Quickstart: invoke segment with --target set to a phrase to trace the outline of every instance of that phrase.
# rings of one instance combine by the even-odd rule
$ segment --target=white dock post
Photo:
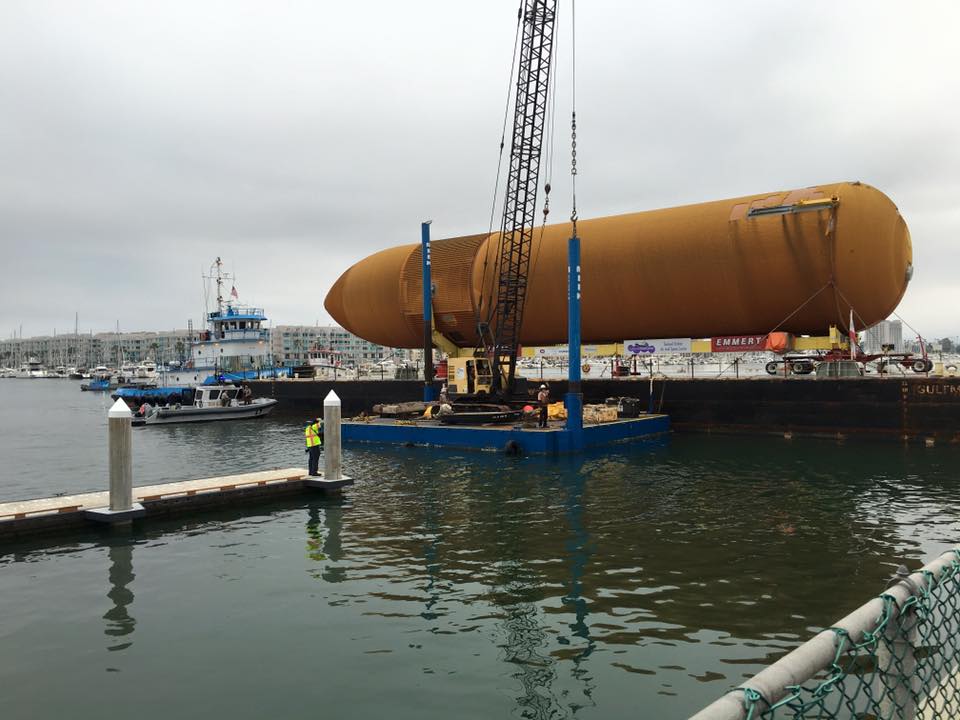
[[[123,399],[118,399],[108,412],[109,491],[109,508],[98,508],[85,511],[85,515],[91,519],[113,523],[128,523],[135,517],[142,516],[145,511],[141,504],[133,502],[132,422],[132,414]]]
[[[332,389],[324,399],[324,470],[321,478],[309,478],[304,480],[304,486],[321,489],[334,494],[338,494],[342,487],[353,484],[353,480],[342,474],[341,430],[341,400]]]
[[[132,506],[133,469],[132,456],[132,414],[127,405],[119,398],[108,412],[109,458],[109,484],[110,510],[114,512],[129,510]]]
[[[334,391],[330,390],[324,401],[324,480],[341,480],[341,401]]]

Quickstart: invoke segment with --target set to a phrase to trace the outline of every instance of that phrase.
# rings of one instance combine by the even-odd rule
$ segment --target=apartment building
[[[276,363],[285,366],[295,366],[307,364],[309,350],[313,348],[332,349],[341,353],[345,364],[369,364],[400,355],[397,351],[364,340],[335,325],[323,326],[281,325],[273,328],[271,334],[271,350]]]
[[[191,335],[189,330],[170,330],[172,331],[123,333],[68,334],[0,340],[0,365],[14,366],[27,361],[32,356],[48,367],[64,366],[91,367],[102,364],[117,366],[122,362],[136,363],[150,359],[160,363],[182,361],[189,358]]]

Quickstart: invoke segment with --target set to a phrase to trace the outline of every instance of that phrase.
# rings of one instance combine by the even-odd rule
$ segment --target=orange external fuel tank
[[[912,250],[908,228],[893,202],[879,190],[861,183],[841,183],[577,222],[582,245],[582,338],[585,343],[613,342],[628,339],[764,334],[775,329],[796,334],[824,334],[831,324],[846,329],[851,305],[860,330],[888,317],[902,298],[912,273]],[[393,347],[420,347],[423,338],[421,256],[419,243],[383,250],[353,265],[337,281],[324,300],[327,311],[345,329],[372,342]],[[481,301],[485,315],[493,293],[499,232],[431,242],[435,329],[463,348],[477,343],[476,314]],[[534,233],[527,299],[520,336],[524,345],[558,344],[566,341],[566,253],[570,224],[557,224]]]

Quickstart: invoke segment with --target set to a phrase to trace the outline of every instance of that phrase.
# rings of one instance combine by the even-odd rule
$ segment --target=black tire
[[[768,374],[773,375],[778,374],[779,370],[779,363],[775,361],[770,361],[765,365],[765,369]]]
[[[797,375],[802,375],[809,374],[813,370],[812,364],[806,361],[795,361],[790,363],[790,373]]]
[[[927,366],[928,361],[922,359],[918,359],[912,363],[911,368],[914,372],[919,373],[927,372],[929,369]]]

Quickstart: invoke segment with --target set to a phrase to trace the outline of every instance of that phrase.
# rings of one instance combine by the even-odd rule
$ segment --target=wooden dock
[[[263,499],[315,489],[335,493],[354,482],[348,478],[335,481],[325,481],[323,476],[310,477],[304,468],[288,468],[138,487],[133,487],[133,502],[143,504],[146,518],[214,507],[223,507],[237,502]],[[11,502],[0,503],[0,541],[15,537],[82,527],[91,524],[84,511],[109,507],[109,491],[103,491]]]

